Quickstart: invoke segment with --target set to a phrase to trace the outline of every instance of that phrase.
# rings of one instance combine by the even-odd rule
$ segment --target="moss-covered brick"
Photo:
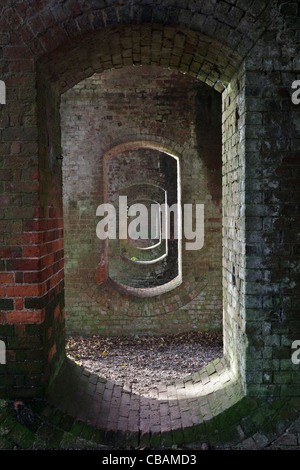
[[[94,432],[92,437],[92,441],[96,443],[97,444],[102,444],[104,443],[104,439],[105,433],[103,430],[98,429],[94,429]],[[131,442],[131,441],[129,438],[129,446]]]
[[[90,440],[93,434],[93,428],[94,427],[85,425],[82,430],[80,436],[81,437],[84,439]]]
[[[166,432],[161,435],[161,446],[164,448],[171,448],[175,444],[172,432]]]
[[[142,446],[148,447],[150,445],[151,437],[149,433],[141,433],[139,441],[140,446],[144,447]],[[164,443],[164,440],[162,440],[162,443]],[[168,435],[167,436],[168,438]]]
[[[7,450],[13,450],[14,448],[14,443],[9,441],[6,439],[2,437],[0,437],[0,449]]]
[[[190,443],[194,441],[197,437],[198,432],[197,434],[196,427],[194,426],[190,426],[192,427],[183,428],[183,442],[186,443]]]
[[[50,449],[54,450],[61,449],[61,443],[63,439],[64,433],[64,431],[62,430],[55,429],[55,431],[50,437],[47,441],[47,447]]]
[[[8,437],[10,441],[11,441],[22,449],[31,449],[33,445],[35,439],[35,435],[25,427],[18,423],[17,423],[9,434]]]
[[[51,448],[52,446],[49,442],[51,439],[55,434],[55,430],[52,426],[47,423],[42,422],[41,425],[37,431],[35,435],[35,438],[33,446],[34,449],[44,449]],[[58,430],[59,434],[61,435],[61,430]],[[64,431],[63,434],[64,436]]]
[[[182,429],[176,429],[178,430],[173,430],[172,433],[173,439],[173,443],[177,445],[182,445],[184,442],[184,433]]]
[[[75,421],[72,426],[71,430],[69,431],[75,436],[80,436],[81,433],[84,427],[85,426],[83,422],[77,421]]]
[[[74,418],[73,418],[70,416],[65,416],[63,420],[60,425],[61,428],[65,431],[69,432],[71,430],[74,423]]]
[[[1,421],[0,426],[0,435],[3,436],[8,436],[9,434],[14,428],[16,424],[8,414],[6,412],[6,417]]]

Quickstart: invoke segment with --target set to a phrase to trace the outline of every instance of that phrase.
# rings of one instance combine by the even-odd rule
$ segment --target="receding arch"
[[[176,163],[177,175],[176,187],[177,199],[176,203],[178,210],[177,214],[176,227],[178,238],[176,242],[177,246],[177,271],[174,278],[160,285],[145,288],[142,286],[137,287],[127,286],[124,282],[120,282],[108,274],[110,279],[117,288],[125,293],[129,293],[138,297],[146,298],[161,295],[174,289],[180,285],[182,281],[182,224],[181,201],[181,178],[180,161],[182,157],[177,151],[174,151],[164,143],[161,143],[154,140],[137,140],[123,143],[113,147],[102,156],[103,162],[103,179],[105,183],[105,188],[104,193],[105,201],[108,201],[107,189],[108,187],[107,177],[108,169],[108,162],[115,157],[123,154],[130,150],[150,149],[155,151],[159,154],[165,155],[174,159]],[[157,259],[151,262],[151,264],[159,264],[162,260],[166,260],[167,253],[165,253]],[[109,247],[109,238],[106,241],[106,259],[108,259]],[[133,261],[133,263],[143,265],[143,263]],[[162,202],[166,204],[166,201]]]
[[[177,34],[184,39],[178,52],[183,59],[185,45],[192,44],[192,56],[196,65],[187,68],[181,60],[172,61],[173,53],[172,41],[169,41],[167,60],[157,61],[157,56],[147,49],[140,52],[138,60],[134,53],[133,42],[129,48],[132,53],[129,58],[119,54],[123,50],[120,37],[126,33],[133,37],[133,33],[137,30],[141,33],[139,37],[141,42],[142,32],[148,29],[148,25],[131,26],[110,27],[107,31],[97,32],[81,41],[80,45],[73,43],[74,49],[69,45],[50,55],[41,59],[38,64],[38,75],[39,111],[41,132],[40,141],[41,179],[45,181],[43,188],[42,201],[46,209],[54,195],[59,200],[61,196],[55,189],[49,185],[49,173],[56,174],[61,178],[61,161],[59,107],[61,94],[85,78],[108,69],[117,68],[127,65],[143,66],[145,64],[175,69],[182,73],[186,73],[214,88],[218,91],[227,93],[226,85],[235,77],[241,64],[241,57],[214,41],[208,40],[210,53],[218,46],[219,55],[212,54],[209,59],[199,52],[205,38],[196,32],[184,31],[180,28],[168,27],[158,27],[167,36]],[[225,349],[226,353],[223,366],[233,363],[233,375],[225,373],[226,381],[228,377],[241,380],[240,384],[244,387],[243,350],[239,355],[235,353],[238,345],[235,340],[239,335],[239,330],[234,328],[236,320],[233,313],[228,309],[229,319],[226,324],[225,335]],[[123,141],[115,143],[114,150],[126,149],[139,148],[143,142],[149,143],[149,136],[140,135],[138,140],[131,139],[129,146]],[[167,149],[165,143],[150,142],[151,147],[179,157],[177,142],[173,144],[174,150]],[[232,111],[231,107],[226,119],[226,126],[231,119]],[[95,288],[92,295],[101,296],[101,292]],[[235,107],[235,94],[230,106]],[[107,148],[105,154],[109,157],[111,149]],[[232,93],[236,93],[235,85]],[[90,46],[86,55],[87,45]]]
[[[39,79],[38,84],[40,121],[41,125],[40,142],[40,155],[43,162],[41,174],[43,181],[43,172],[45,167],[45,179],[48,180],[47,164],[53,173],[61,174],[61,158],[59,109],[61,92],[63,93],[83,79],[107,69],[121,67],[125,64],[135,64],[133,56],[128,60],[121,60],[120,64],[113,63],[114,54],[122,51],[121,36],[129,34],[131,38],[137,29],[140,33],[139,38],[143,37],[142,32],[149,30],[149,25],[129,25],[109,28],[108,30],[96,32],[81,40],[80,44],[66,45],[48,56],[42,57],[37,65]],[[171,63],[173,46],[172,41],[168,41],[169,62],[165,62],[165,66],[188,74],[221,92],[226,88],[224,81],[229,82],[236,73],[242,60],[236,53],[209,38],[206,39],[212,50],[217,43],[220,53],[219,58],[223,56],[222,69],[225,74],[221,81],[213,74],[214,80],[208,79],[208,69],[212,70],[211,66],[201,72],[201,68],[208,60],[197,50],[206,38],[202,34],[168,26],[164,27],[159,26],[159,29],[169,35],[179,34],[184,39],[182,47],[178,53],[184,55],[184,45],[191,41],[194,59],[198,64],[198,72],[193,72],[192,67],[187,71],[182,62]],[[179,156],[177,149],[181,146],[174,142],[169,149],[158,137],[149,143],[149,136],[140,135],[138,140],[132,139],[128,145],[125,141],[115,144],[113,152],[119,151],[124,148],[129,149],[137,148],[146,143],[149,147],[177,157]],[[152,60],[151,55],[147,48],[142,54],[146,54],[145,64],[150,64],[163,66],[161,61]],[[42,199],[48,204],[46,197],[47,185],[45,185]],[[111,149],[106,149],[106,159],[111,155]],[[138,65],[143,65],[145,61],[140,61]],[[148,38],[150,44],[152,38]],[[130,47],[134,47],[132,41]],[[187,151],[183,147],[183,152]],[[200,62],[196,59],[201,58]],[[233,64],[228,67],[229,63]]]

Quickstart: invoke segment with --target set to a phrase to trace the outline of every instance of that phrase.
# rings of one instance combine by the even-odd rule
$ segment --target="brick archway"
[[[296,394],[292,379],[297,381],[299,373],[289,362],[290,339],[299,331],[299,322],[296,316],[293,265],[297,248],[291,248],[296,239],[288,233],[296,215],[290,204],[291,196],[283,191],[278,196],[280,205],[272,207],[269,191],[276,188],[278,175],[285,174],[285,184],[291,189],[291,177],[284,173],[286,163],[292,173],[296,163],[297,143],[287,148],[281,142],[291,142],[290,129],[294,129],[293,119],[296,112],[290,103],[288,78],[282,73],[298,70],[294,58],[281,51],[282,34],[275,35],[277,21],[288,34],[291,48],[297,43],[288,13],[274,2],[250,2],[247,13],[238,7],[220,2],[193,10],[122,4],[104,8],[89,8],[83,1],[64,4],[36,2],[32,5],[22,2],[3,8],[4,53],[1,68],[7,88],[6,126],[2,133],[1,148],[5,163],[3,191],[7,191],[4,213],[2,258],[0,262],[2,282],[1,290],[0,335],[9,346],[7,363],[1,378],[1,396],[43,396],[47,387],[52,383],[64,359],[63,238],[62,230],[59,101],[61,93],[91,74],[115,67],[132,64],[150,64],[174,68],[190,74],[223,92],[224,236],[224,325],[225,357],[246,394],[290,397]],[[281,253],[283,231],[288,239],[289,252],[281,257],[286,278],[282,280],[275,252]],[[284,139],[278,135],[283,114],[286,119]],[[272,51],[272,65],[264,55],[264,47]],[[290,218],[288,229],[281,218],[285,210]],[[279,226],[281,234],[278,241],[273,235]],[[267,260],[269,269],[262,268],[263,258]],[[273,209],[273,217],[268,220],[268,209]],[[267,94],[271,89],[276,95],[276,99]],[[273,122],[268,121],[267,113],[272,114]]]
[[[155,141],[139,140],[141,141],[128,142],[115,146],[103,155],[104,171],[104,182],[106,189],[105,201],[107,202],[108,180],[108,167],[110,159],[126,152],[134,150],[142,151],[149,150],[154,151],[156,155],[160,155],[164,158],[172,158],[176,163],[176,190],[179,194],[177,203],[181,205],[180,167],[180,158],[175,150],[172,150],[165,145]],[[150,297],[159,295],[174,289],[182,283],[182,253],[181,244],[182,235],[180,234],[180,240],[176,252],[176,256],[178,263],[178,270],[172,279],[159,285],[147,288],[135,287],[122,283],[115,279],[114,284],[121,292],[133,295],[139,297],[149,298]],[[106,256],[108,259],[109,253],[109,242],[107,239],[106,246]],[[162,192],[162,188],[156,185],[153,194],[157,194],[157,188]],[[112,277],[107,271],[107,276],[112,282]],[[181,213],[180,216],[180,220],[176,223],[181,226]],[[133,181],[128,181],[129,186]],[[143,183],[138,186],[144,186]],[[163,253],[165,256],[165,251]]]
[[[71,87],[84,77],[107,68],[122,66],[123,62],[134,64],[134,49],[140,48],[140,64],[147,63],[157,65],[157,55],[155,42],[151,44],[152,38],[148,25],[144,26],[124,26],[114,27],[88,35],[77,44],[67,45],[41,59],[37,64],[39,105],[41,180],[41,202],[46,219],[53,211],[59,214],[61,209],[61,197],[59,187],[61,187],[61,161],[59,109],[60,93]],[[174,42],[179,44],[176,49],[178,56],[175,67],[180,71],[186,72],[185,62],[186,50],[189,50],[190,63],[197,60],[199,70],[196,76],[220,91],[226,87],[226,82],[231,81],[231,97],[224,101],[226,116],[222,125],[230,146],[231,137],[228,133],[226,127],[230,128],[232,119],[236,120],[237,94],[243,95],[243,90],[237,87],[238,80],[236,76],[242,59],[228,48],[197,33],[176,28],[159,26],[161,40],[166,43],[162,57],[169,58],[165,66],[174,67]],[[234,329],[232,322],[236,323],[232,315],[225,313],[224,322],[225,356],[234,367],[236,373],[241,374],[244,369],[243,360],[239,360],[235,349],[238,343],[239,332]],[[64,352],[61,332],[64,325],[52,320],[48,325],[49,351],[49,370],[64,357]],[[123,52],[124,38],[128,38],[132,52],[131,57],[125,59],[124,54],[128,56],[128,48]],[[57,299],[57,292],[52,288],[44,297],[49,303],[49,296]],[[228,297],[224,295],[224,311],[229,313],[227,306]],[[204,46],[209,60],[201,52]],[[46,313],[46,318],[50,319],[53,314]],[[219,56],[212,53],[217,48]],[[240,268],[237,254],[237,270]],[[63,288],[61,284],[55,287],[55,289]],[[156,30],[153,24],[153,35]],[[216,62],[214,69],[212,60]],[[242,245],[243,233],[240,237]],[[228,186],[229,194],[232,189]],[[235,205],[240,204],[236,200]]]
[[[87,33],[71,42],[66,42],[49,54],[43,55],[36,63],[37,77],[39,140],[39,208],[35,208],[35,218],[24,225],[24,251],[35,258],[11,263],[12,268],[33,270],[24,274],[24,282],[31,285],[22,288],[25,294],[24,305],[25,311],[7,314],[8,322],[37,323],[42,332],[44,368],[41,377],[44,384],[49,382],[64,359],[64,311],[62,231],[61,157],[59,107],[61,93],[65,91],[83,78],[106,69],[131,64],[147,64],[175,68],[180,71],[190,74],[222,92],[231,81],[232,98],[224,99],[224,129],[227,134],[226,126],[230,127],[232,119],[236,121],[236,95],[244,92],[236,86],[238,70],[241,64],[241,56],[216,40],[194,31],[156,24],[150,25],[119,25]],[[238,344],[238,334],[235,330],[233,316],[224,316],[224,335],[228,361],[236,365],[235,370],[239,374],[243,358],[239,361],[233,344]],[[30,245],[34,242],[40,244],[33,253]],[[225,295],[225,312],[229,311],[226,304],[227,300]],[[14,292],[13,287],[8,290],[10,295]],[[157,51],[159,42],[161,50]]]

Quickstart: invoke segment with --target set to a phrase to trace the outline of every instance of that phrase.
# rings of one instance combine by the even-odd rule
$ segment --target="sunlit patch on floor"
[[[183,334],[163,336],[106,337],[101,336],[83,337],[68,337],[66,341],[66,351],[68,357],[89,371],[114,382],[119,385],[127,384],[133,393],[142,393],[160,384],[182,379],[187,376],[196,372],[223,354],[222,333],[218,332],[192,332]]]

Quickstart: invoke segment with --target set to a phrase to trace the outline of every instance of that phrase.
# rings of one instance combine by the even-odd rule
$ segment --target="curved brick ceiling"
[[[175,68],[192,75],[222,91],[234,73],[243,58],[249,51],[276,15],[273,2],[234,0],[227,1],[187,0],[174,1],[168,0],[141,1],[79,0],[37,0],[29,2],[17,1],[3,7],[3,19],[14,32],[17,38],[16,42],[25,44],[30,55],[37,59],[49,55],[52,72],[52,80],[59,80],[59,88],[64,91],[88,75],[109,68],[132,64],[152,64]]]
[[[182,29],[154,24],[156,25],[127,25],[109,28],[88,35],[78,43],[74,43],[70,46],[66,45],[40,61],[43,65],[47,64],[47,69],[52,81],[56,82],[62,92],[73,86],[81,80],[95,73],[100,73],[105,70],[130,65],[157,65],[167,68],[174,68],[191,75],[214,87],[219,91],[223,91],[240,64],[241,57],[216,40],[212,40],[201,34]]]

